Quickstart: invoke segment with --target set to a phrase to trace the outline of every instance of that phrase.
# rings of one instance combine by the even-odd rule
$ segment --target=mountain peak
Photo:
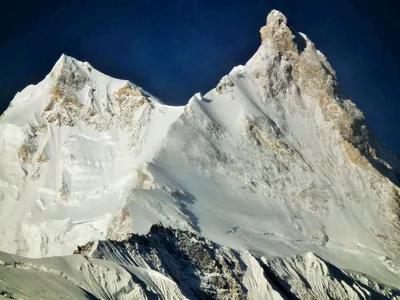
[[[55,64],[51,71],[50,76],[55,80],[55,84],[61,86],[69,86],[77,90],[81,89],[84,83],[89,79],[88,76],[92,69],[89,63],[80,61],[72,57],[62,54]]]
[[[60,72],[60,70],[67,66],[75,61],[75,59],[64,54],[62,54],[56,62],[53,67],[51,71],[52,74],[56,74]]]
[[[62,67],[63,66],[67,66],[73,64],[81,65],[85,65],[89,66],[91,65],[87,62],[84,62],[77,59],[71,56],[69,56],[63,53],[57,61],[53,67],[53,69],[57,67],[58,68]]]
[[[33,257],[69,254],[80,244],[108,237],[119,240],[130,233],[145,233],[156,222],[200,233],[214,242],[237,249],[251,249],[264,255],[293,255],[309,251],[340,266],[399,282],[380,259],[384,255],[390,258],[399,257],[400,249],[399,205],[400,191],[397,181],[391,179],[396,166],[371,135],[361,113],[351,101],[340,97],[336,91],[336,77],[327,60],[306,37],[288,26],[286,17],[278,11],[272,11],[261,31],[263,41],[258,51],[244,66],[235,68],[205,95],[196,94],[186,107],[173,107],[159,104],[142,90],[124,80],[112,78],[69,56],[62,55],[49,75],[40,84],[28,88],[19,95],[0,123],[0,238],[0,249]]]
[[[305,51],[308,51],[308,53],[318,57],[327,68],[332,75],[334,72],[325,58],[315,47],[313,43],[308,39],[306,35],[297,31],[288,25],[288,21],[285,15],[275,9],[267,16],[266,25],[261,28],[260,31],[263,48],[269,48],[280,56],[284,55],[287,58],[296,58]]]
[[[267,26],[278,26],[282,24],[282,22],[285,26],[287,23],[287,18],[284,14],[277,10],[273,10],[268,14],[267,19]]]

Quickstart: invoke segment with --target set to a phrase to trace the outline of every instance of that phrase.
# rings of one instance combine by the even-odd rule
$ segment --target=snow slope
[[[387,284],[399,287],[400,258],[400,217],[399,160],[379,143],[370,131],[361,113],[352,102],[339,94],[335,74],[326,59],[306,36],[288,27],[286,18],[279,12],[271,11],[261,32],[262,45],[246,65],[236,67],[205,95],[195,94],[184,107],[166,106],[142,89],[131,83],[106,76],[87,64],[63,55],[46,78],[36,86],[30,86],[18,93],[0,121],[0,250],[30,257],[44,257],[70,254],[78,246],[97,239],[123,240],[130,232],[145,233],[157,222],[198,233],[216,243],[242,251],[247,250],[256,257],[274,257],[291,256],[311,252],[340,268],[365,273]],[[262,293],[272,293],[264,281],[256,282],[249,274],[244,281],[263,289]],[[314,289],[321,290],[320,282]]]
[[[184,113],[171,125],[162,147],[147,169],[152,175],[154,183],[151,189],[134,189],[125,208],[133,217],[133,228],[142,233],[146,232],[151,224],[160,220],[165,224],[181,226],[181,213],[188,217],[188,224],[207,238],[236,249],[249,249],[256,253],[273,256],[288,256],[311,251],[341,267],[360,271],[394,284],[398,280],[384,262],[388,257],[399,267],[399,208],[398,161],[378,143],[370,132],[361,113],[350,100],[339,98],[334,73],[324,57],[304,35],[297,34],[295,40],[283,15],[275,11],[269,15],[267,26],[260,30],[264,39],[260,48],[246,65],[234,68],[216,87],[204,96],[197,94],[189,101]],[[299,38],[303,39],[303,49],[294,42]]]
[[[187,299],[181,294],[177,285],[169,278],[155,271],[129,266],[123,266],[114,262],[94,259],[89,259],[79,255],[41,259],[28,259],[0,252],[0,295],[13,299],[127,299]]]
[[[34,257],[68,254],[78,245],[91,240],[105,237],[112,217],[120,211],[129,192],[137,183],[139,170],[142,164],[151,159],[163,140],[170,124],[183,112],[183,108],[165,106],[153,100],[151,96],[142,94],[142,90],[128,82],[111,78],[98,72],[86,63],[82,63],[63,55],[48,76],[36,86],[29,86],[16,96],[2,118],[0,128],[1,145],[0,176],[0,234],[2,250]]]

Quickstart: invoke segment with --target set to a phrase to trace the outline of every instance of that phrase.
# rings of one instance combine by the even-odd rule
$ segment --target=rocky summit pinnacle
[[[280,12],[276,10],[272,10],[274,11],[271,11],[267,18],[266,25],[261,28],[260,30],[262,41],[267,41],[272,39],[275,35],[275,34],[279,34],[286,31],[286,32],[291,32],[290,31],[287,26],[287,18]],[[288,35],[290,36],[292,34],[291,33]]]
[[[17,94],[0,120],[0,251],[0,277],[8,276],[8,281],[0,281],[0,293],[17,298],[38,293],[43,282],[54,282],[42,298],[52,299],[63,290],[69,290],[72,298],[130,299],[135,298],[188,299],[336,299],[393,298],[399,296],[400,268],[400,215],[399,160],[375,138],[361,112],[352,101],[340,94],[337,78],[327,59],[306,36],[289,27],[285,15],[275,10],[267,16],[267,23],[261,30],[262,43],[252,58],[244,66],[236,66],[205,95],[197,93],[183,107],[168,106],[137,85],[102,74],[91,65],[63,55],[50,72],[39,84],[29,86]],[[29,278],[30,271],[37,274],[37,284],[22,286],[23,281],[15,278]]]

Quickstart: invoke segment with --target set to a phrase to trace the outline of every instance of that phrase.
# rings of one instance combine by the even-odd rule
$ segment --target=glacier
[[[342,94],[334,71],[325,57],[306,36],[292,28],[283,14],[275,10],[268,15],[266,25],[260,29],[262,43],[254,56],[244,66],[237,66],[206,94],[197,93],[183,106],[169,106],[142,88],[128,81],[111,78],[86,63],[63,54],[43,81],[18,93],[0,118],[0,228],[1,274],[6,274],[10,265],[16,268],[15,275],[33,271],[41,274],[38,278],[55,286],[53,293],[71,292],[70,298],[126,299],[159,297],[166,299],[194,298],[305,299],[357,299],[398,296],[400,285],[400,161],[373,135],[360,110]],[[201,277],[188,274],[188,280],[176,279],[177,266],[165,266],[173,257],[156,265],[148,263],[163,259],[153,253],[160,245],[153,245],[142,255],[131,251],[134,237],[148,236],[155,228],[164,228],[163,233],[188,234],[195,240],[202,239],[206,251],[219,251],[237,267],[227,264],[216,278],[232,278],[228,289],[210,281],[215,274]],[[19,293],[18,281],[11,281],[4,286],[0,279],[0,292]],[[78,248],[94,248],[82,258],[81,250],[70,256]],[[214,254],[209,264],[222,264]],[[26,295],[38,293],[34,284]],[[75,273],[83,268],[90,273]],[[190,262],[197,268],[201,261]]]

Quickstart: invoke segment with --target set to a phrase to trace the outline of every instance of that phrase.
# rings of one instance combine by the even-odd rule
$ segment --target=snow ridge
[[[73,256],[38,259],[28,259],[0,252],[0,293],[12,299],[53,299],[61,294],[66,299],[275,299],[392,299],[400,295],[400,291],[383,285],[360,274],[352,274],[344,272],[311,253],[284,258],[255,257],[248,251],[239,252],[218,245],[191,232],[167,228],[160,224],[152,226],[147,235],[131,235],[127,240],[119,241],[105,240],[79,247]],[[29,285],[22,279],[30,277]]]
[[[155,270],[173,279],[178,285],[184,295],[190,299],[266,299],[283,299],[287,298],[310,299],[354,299],[400,296],[399,291],[379,284],[359,274],[352,277],[310,252],[306,254],[289,257],[276,258],[256,257],[247,251],[237,252],[226,247],[222,247],[193,233],[164,227],[160,224],[152,226],[149,233],[145,236],[133,235],[123,242],[101,241],[93,248],[89,245],[76,252],[80,254],[90,252],[91,257],[114,261],[127,265]]]

